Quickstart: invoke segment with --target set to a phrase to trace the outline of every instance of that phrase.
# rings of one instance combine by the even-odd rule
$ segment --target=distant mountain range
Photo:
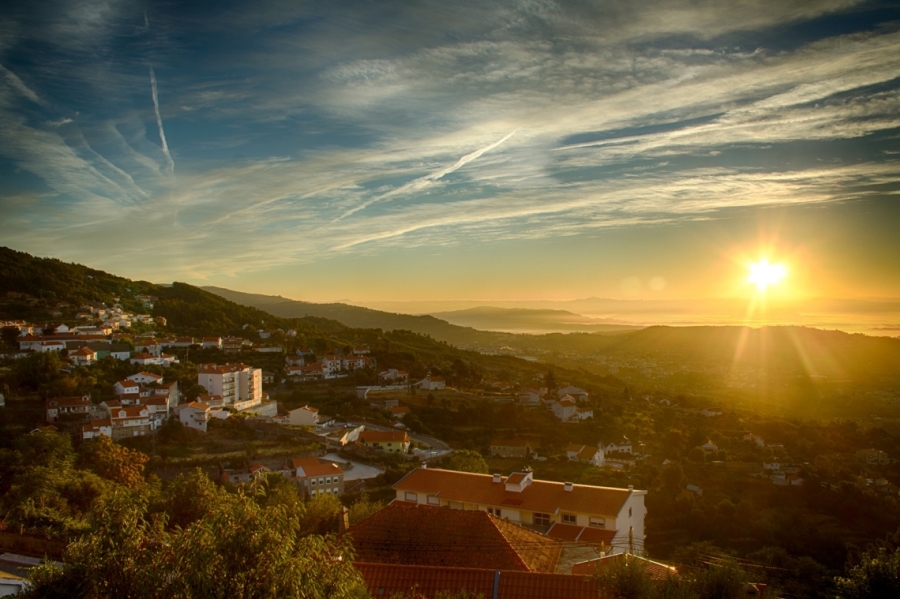
[[[432,316],[460,326],[465,326],[483,330],[526,333],[569,332],[604,332],[636,330],[644,327],[606,318],[590,318],[565,310],[545,309],[507,308],[488,306],[480,306],[463,310],[432,313]]]

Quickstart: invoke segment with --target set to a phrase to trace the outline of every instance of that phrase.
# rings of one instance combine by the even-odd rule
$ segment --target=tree
[[[351,526],[355,525],[382,509],[383,504],[379,502],[372,502],[367,494],[363,493],[350,505],[348,517]]]
[[[663,490],[672,495],[676,495],[682,491],[685,487],[687,480],[684,474],[682,466],[674,461],[664,465],[661,471],[662,486]]]
[[[857,563],[848,566],[847,577],[838,577],[835,581],[841,599],[872,599],[884,597],[900,597],[900,547],[876,546],[870,548],[859,556]]]
[[[206,597],[270,597],[306,599],[323,598],[347,599],[366,597],[364,583],[352,566],[353,549],[347,540],[306,534],[300,516],[293,510],[283,505],[264,507],[241,493],[221,497],[207,515],[182,529],[165,530],[164,519],[148,514],[146,497],[121,488],[95,504],[92,533],[68,545],[62,569],[48,564],[32,569],[30,587],[20,596],[24,599],[67,597],[101,599],[149,599],[157,597],[195,598]]]
[[[472,450],[457,450],[444,460],[444,467],[451,470],[466,472],[487,474],[489,471],[489,466],[483,457],[479,452]]]
[[[558,387],[556,380],[554,371],[551,368],[546,374],[544,378],[544,383],[549,393],[556,391]]]
[[[116,482],[130,488],[134,488],[144,483],[143,474],[144,464],[150,459],[147,455],[114,443],[109,437],[101,435],[95,439],[85,443],[82,447],[79,463],[82,467],[92,470],[100,476]]]

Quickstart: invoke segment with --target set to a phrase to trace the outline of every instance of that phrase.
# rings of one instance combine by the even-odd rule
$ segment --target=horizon
[[[0,9],[6,27],[0,51],[0,227],[5,245],[143,280],[169,279],[321,303],[340,298],[359,306],[600,302],[673,304],[647,319],[795,323],[887,328],[900,326],[900,245],[896,233],[900,212],[900,7],[869,1],[802,3],[748,0],[727,6],[677,6],[648,1],[587,5],[536,3],[393,6],[248,3],[185,6],[85,0],[51,7],[13,1]],[[599,309],[584,316],[620,318],[619,312]],[[887,304],[874,313],[866,302]]]

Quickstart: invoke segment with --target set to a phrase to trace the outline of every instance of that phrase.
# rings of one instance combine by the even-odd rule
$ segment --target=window
[[[316,486],[317,482],[316,483],[316,479],[311,479],[311,484],[312,486]]]
[[[501,509],[499,508],[494,508],[488,507],[487,510],[488,513],[493,515],[497,517],[501,517]]]
[[[331,477],[326,477],[325,482],[325,484],[331,484]]]
[[[539,526],[550,526],[550,515],[546,513],[534,513],[533,517],[534,521],[534,525]]]
[[[577,521],[576,515],[572,514],[562,514],[562,523],[567,524],[576,525]]]
[[[417,494],[414,492],[405,492],[405,494],[404,498],[406,501],[417,502]]]
[[[434,495],[429,495],[427,498],[427,503],[430,505],[440,505],[440,501],[438,497]]]
[[[590,517],[589,522],[589,526],[595,528],[605,528],[605,518],[595,517]]]

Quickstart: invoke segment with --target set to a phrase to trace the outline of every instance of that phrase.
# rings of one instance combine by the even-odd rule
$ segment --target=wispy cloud
[[[158,129],[162,151],[167,160],[169,173],[173,173],[175,165],[169,150],[160,113],[157,86],[157,81],[153,67],[149,67],[151,86],[151,93]]]

